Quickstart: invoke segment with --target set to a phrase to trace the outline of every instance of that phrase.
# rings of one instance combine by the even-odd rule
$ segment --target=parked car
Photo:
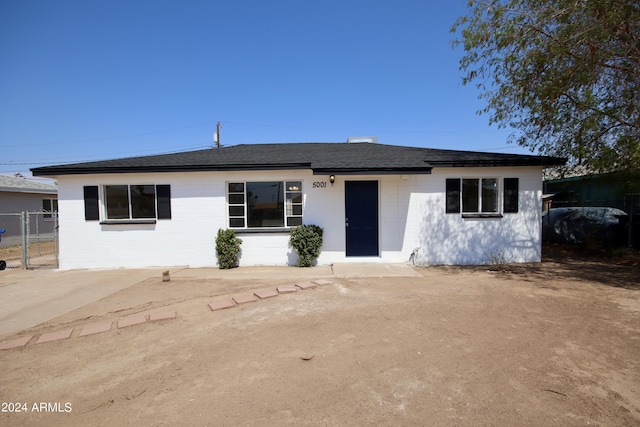
[[[609,247],[625,245],[627,237],[626,229],[628,222],[628,215],[623,210],[607,207],[568,207],[566,208],[553,208],[543,212],[543,240],[550,242],[578,244],[594,243]]]

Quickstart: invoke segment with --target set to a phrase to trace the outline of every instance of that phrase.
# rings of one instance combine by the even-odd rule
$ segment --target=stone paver
[[[230,298],[224,298],[222,299],[218,299],[208,304],[211,310],[214,311],[230,308],[236,306],[236,303]]]
[[[239,295],[234,295],[232,298],[238,305],[257,301],[257,298],[252,294],[241,294]]]
[[[253,293],[261,299],[265,299],[275,297],[279,295],[279,294],[275,289],[269,288],[270,289],[265,289],[257,290]]]
[[[320,286],[332,284],[333,282],[329,280],[321,279],[319,280],[313,280],[312,282]]]
[[[279,285],[281,286],[277,286],[277,290],[280,294],[291,293],[295,292],[299,289],[294,285]]]
[[[296,286],[301,289],[304,290],[316,288],[318,285],[313,282],[304,282],[300,283],[297,283]]]
[[[0,350],[12,349],[17,348],[24,347],[33,337],[33,335],[28,335],[30,336],[27,336],[16,339],[10,341],[0,345]]]
[[[135,316],[124,319],[118,320],[118,328],[124,328],[145,323],[147,320],[145,315],[141,315],[139,316]]]
[[[80,337],[90,335],[107,332],[111,330],[112,322],[104,322],[85,326],[79,335]]]
[[[174,311],[164,311],[166,312],[155,313],[151,314],[149,318],[149,322],[167,320],[171,320],[176,318],[176,312]]]
[[[73,328],[69,329],[42,334],[36,342],[36,344],[39,344],[48,342],[61,340],[68,339],[71,335],[73,331]]]

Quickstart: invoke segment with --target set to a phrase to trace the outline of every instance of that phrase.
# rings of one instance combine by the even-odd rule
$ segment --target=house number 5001
[[[326,188],[327,184],[326,182],[313,182],[313,188]]]

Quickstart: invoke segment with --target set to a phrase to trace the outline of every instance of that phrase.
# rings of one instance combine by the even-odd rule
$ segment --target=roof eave
[[[474,160],[438,161],[431,161],[430,163],[435,167],[517,167],[536,166],[546,168],[546,167],[561,166],[567,163],[567,159],[557,158],[541,158],[535,159],[529,159],[517,160],[513,159],[505,160],[490,160],[486,159]]]
[[[32,175],[37,176],[83,175],[96,174],[138,173],[155,173],[178,172],[230,171],[246,171],[269,170],[312,169],[309,163],[298,163],[290,164],[254,165],[189,165],[167,166],[150,166],[146,167],[136,166],[125,167],[121,166],[117,167],[81,167],[49,168],[45,167],[32,169]]]
[[[426,167],[414,168],[378,168],[372,167],[366,168],[334,168],[329,167],[325,168],[313,168],[313,175],[373,175],[373,174],[380,175],[396,175],[427,174],[431,174],[432,167],[424,168]]]

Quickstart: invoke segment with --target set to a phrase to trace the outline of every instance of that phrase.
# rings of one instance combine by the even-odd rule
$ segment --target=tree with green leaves
[[[470,0],[468,14],[457,19],[451,30],[457,37],[453,46],[463,46],[465,52],[460,60],[460,68],[464,73],[463,84],[475,84],[487,105],[478,113],[489,113],[491,124],[514,129],[510,140],[541,154],[567,157],[571,165],[580,164],[592,171],[622,171],[638,172],[640,167],[640,4],[637,0]]]

